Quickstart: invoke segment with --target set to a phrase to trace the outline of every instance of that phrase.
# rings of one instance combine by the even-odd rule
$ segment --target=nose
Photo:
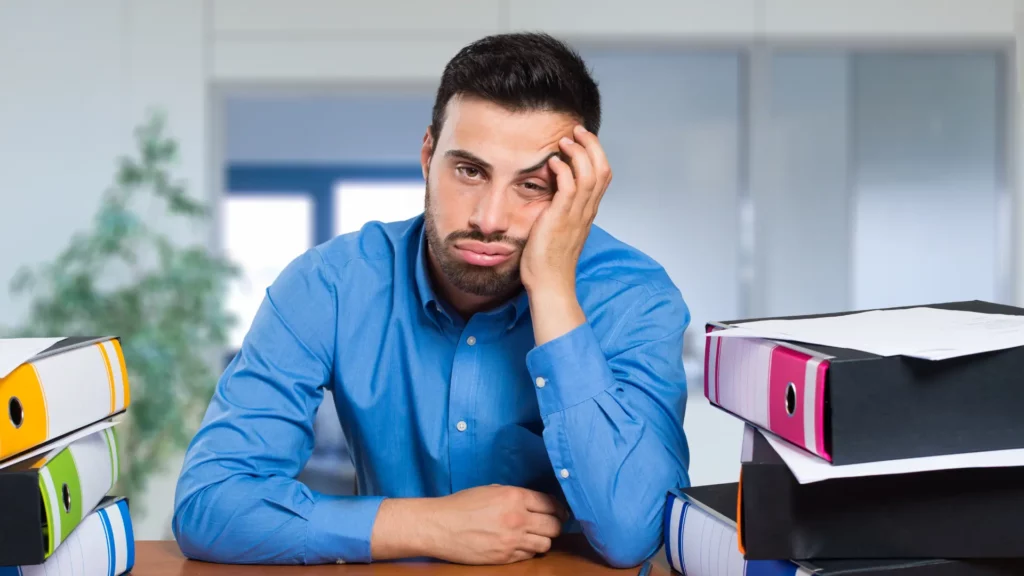
[[[501,234],[507,231],[509,216],[508,212],[509,208],[504,191],[499,187],[492,187],[478,197],[478,201],[470,219],[470,225],[480,230],[484,235]]]

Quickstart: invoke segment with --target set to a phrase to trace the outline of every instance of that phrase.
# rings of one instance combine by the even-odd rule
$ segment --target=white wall
[[[1001,248],[997,212],[1003,191],[1002,126],[1004,122],[999,63],[990,53],[954,55],[861,55],[852,63],[851,130],[856,136],[851,156],[852,280],[851,307],[855,309],[974,299],[1001,301],[1008,296],[997,282]]]
[[[400,164],[415,167],[419,167],[421,141],[430,121],[436,82],[417,89],[412,88],[397,92],[392,89],[373,91],[341,91],[330,94],[236,94],[227,97],[224,105],[225,159],[229,162],[280,162],[349,164],[363,162]]]
[[[820,313],[842,309],[849,305],[849,218],[848,209],[849,119],[847,54],[813,51],[769,54],[761,75],[754,80],[752,109],[752,170],[751,185],[754,208],[756,287],[751,290],[749,315],[762,316]]]
[[[187,179],[196,195],[207,195],[206,48],[202,0],[89,0],[9,0],[0,2],[0,154],[0,283],[0,324],[18,323],[26,316],[25,302],[11,300],[6,289],[7,280],[21,264],[48,261],[64,247],[73,233],[88,228],[103,191],[112,183],[116,156],[132,150],[132,129],[150,107],[162,107],[169,115],[169,132],[181,143],[180,177]],[[164,475],[154,475],[151,489],[143,499],[149,513],[135,528],[139,539],[166,537],[170,511],[169,498],[180,463],[174,460]],[[188,229],[167,227],[179,242],[205,242],[209,240]]]
[[[2,200],[0,234],[0,325],[23,319],[26,310],[9,299],[5,284],[19,265],[51,258],[65,245],[72,231],[88,226],[94,206],[112,176],[114,154],[125,150],[129,141],[128,120],[123,113],[128,97],[120,53],[125,41],[122,31],[126,17],[121,0],[98,0],[87,4],[66,0],[45,0],[37,2],[0,2],[0,154],[0,196]]]
[[[1013,259],[1015,278],[1015,296],[1018,305],[1024,304],[1024,224],[1024,164],[1024,0],[1017,0],[1015,19],[1016,70],[1011,82],[1014,86],[1014,92],[1016,105],[1014,109],[1015,117],[1012,118],[1015,136],[1014,141],[1016,148],[1016,168],[1013,181],[1015,202],[1013,219],[1016,223]]]
[[[213,78],[233,82],[300,82],[418,80],[434,80],[450,56],[467,42],[485,34],[514,30],[542,30],[574,40],[710,43],[839,39],[866,42],[882,40],[901,43],[939,39],[956,42],[1012,38],[1015,0],[732,0],[637,0],[626,3],[610,0],[450,0],[421,3],[386,0],[362,3],[307,0],[280,2],[273,0],[215,0],[211,24],[213,32]]]

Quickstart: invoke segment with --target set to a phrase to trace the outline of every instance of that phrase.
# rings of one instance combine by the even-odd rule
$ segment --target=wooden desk
[[[578,541],[559,542],[558,546],[543,557],[504,566],[465,566],[442,563],[390,563],[304,566],[264,566],[212,564],[185,559],[174,541],[136,541],[135,567],[131,573],[141,576],[314,576],[330,574],[337,576],[401,576],[413,574],[423,576],[435,575],[490,576],[636,576],[640,567],[617,571],[599,563],[587,546]],[[650,576],[669,576],[670,572],[665,568],[663,559],[654,557]]]

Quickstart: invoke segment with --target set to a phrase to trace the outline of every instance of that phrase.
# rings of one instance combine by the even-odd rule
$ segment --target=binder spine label
[[[50,436],[50,432],[46,402],[36,369],[32,364],[21,364],[5,378],[0,380],[0,459],[28,450],[45,442]]]
[[[102,356],[107,372],[110,398],[110,414],[122,411],[126,406],[126,390],[125,381],[121,367],[121,356],[118,349],[112,341],[105,341],[95,345],[99,350]]]
[[[825,381],[829,362],[766,340],[751,338],[719,338],[710,330],[706,336],[705,363],[705,394],[710,402],[831,462],[825,443],[824,414]]]

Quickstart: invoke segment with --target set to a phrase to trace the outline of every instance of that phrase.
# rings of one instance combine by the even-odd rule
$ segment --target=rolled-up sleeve
[[[311,490],[295,478],[310,457],[314,443],[313,422],[325,388],[330,385],[336,335],[337,301],[326,264],[314,248],[293,261],[269,288],[241,348],[220,379],[199,430],[188,447],[176,488],[172,530],[182,552],[190,558],[222,563],[307,564],[370,561],[370,539],[381,497],[329,496]]]
[[[609,564],[618,567],[636,566],[660,548],[664,505],[668,489],[689,486],[688,466],[689,454],[682,423],[686,399],[686,380],[682,358],[683,335],[691,318],[679,291],[665,289],[635,300],[616,329],[602,343],[589,322],[528,352],[527,367],[533,380],[544,425],[544,442],[564,495],[588,540]]]

